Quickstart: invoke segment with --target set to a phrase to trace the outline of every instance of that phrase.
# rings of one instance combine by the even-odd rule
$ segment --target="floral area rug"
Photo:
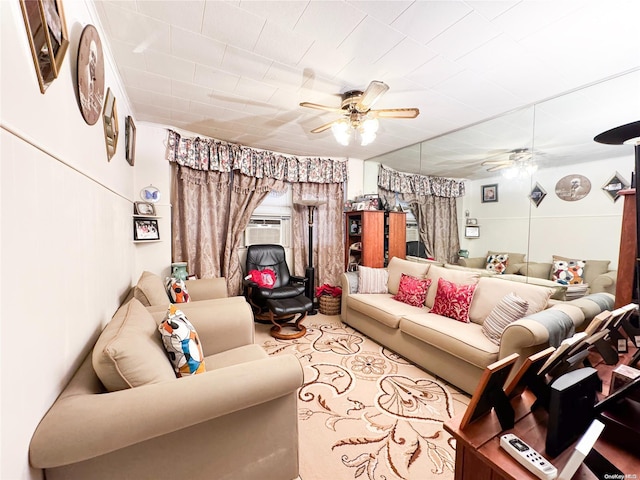
[[[307,328],[306,336],[296,340],[277,340],[269,335],[270,325],[256,324],[256,341],[271,355],[290,353],[298,356],[304,368],[304,384],[299,391],[298,404],[300,448],[300,480],[342,480],[355,479],[378,480],[409,480],[452,479],[455,461],[455,442],[443,429],[443,422],[465,410],[469,400],[468,396],[429,374],[341,322],[339,316],[318,315],[306,317],[303,323]]]

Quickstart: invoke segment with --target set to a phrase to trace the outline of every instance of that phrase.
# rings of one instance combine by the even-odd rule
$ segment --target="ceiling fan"
[[[507,155],[507,157],[503,159],[490,159],[486,160],[481,163],[482,166],[489,166],[486,171],[493,172],[502,170],[503,175],[510,177],[514,177],[520,175],[529,175],[533,173],[537,170],[537,166],[533,158],[533,152],[527,148],[518,148],[499,155]]]
[[[340,107],[334,107],[307,102],[301,102],[300,106],[322,110],[340,114],[340,118],[311,130],[311,133],[320,133],[326,130],[331,129],[337,141],[348,146],[352,133],[356,132],[360,134],[362,146],[371,143],[375,138],[378,127],[378,118],[416,118],[419,114],[419,108],[401,108],[372,110],[373,106],[390,87],[381,81],[372,81],[364,91],[356,90],[351,90],[342,94],[342,101]]]

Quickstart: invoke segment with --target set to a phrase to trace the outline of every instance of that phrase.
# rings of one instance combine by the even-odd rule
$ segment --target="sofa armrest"
[[[478,257],[466,258],[460,257],[458,260],[458,265],[470,268],[477,268],[484,269],[486,266],[486,257]]]
[[[64,392],[41,421],[32,437],[30,447],[30,464],[37,468],[52,468],[79,462],[245,409],[294,393],[303,384],[303,371],[299,361],[294,355],[279,355],[175,380],[108,393],[80,392],[70,384],[72,393]],[[71,382],[92,382],[87,376],[95,376],[90,361],[85,361]]]
[[[192,300],[196,301],[209,299],[224,298],[228,296],[227,290],[226,279],[223,277],[218,277],[216,278],[211,278],[192,280],[186,280],[185,285]]]
[[[615,295],[616,291],[617,271],[610,271],[596,277],[589,286],[589,293],[609,293]]]
[[[255,330],[253,313],[250,306],[244,297],[240,296],[229,297],[207,300],[189,302],[175,305],[178,309],[182,310],[187,318],[196,330],[201,341],[204,355],[207,356],[241,346],[254,343],[254,336]],[[146,307],[158,325],[166,318],[167,306]]]

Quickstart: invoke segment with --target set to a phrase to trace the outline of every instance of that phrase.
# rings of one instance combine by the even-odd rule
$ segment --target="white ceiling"
[[[640,0],[408,1],[106,1],[94,2],[106,37],[103,41],[114,57],[137,121],[148,121],[205,136],[267,150],[303,156],[370,159],[463,128],[540,101],[640,68],[640,51],[637,22],[640,17]],[[363,148],[354,142],[349,148],[337,144],[329,130],[315,135],[309,131],[336,118],[335,114],[299,107],[301,100],[339,107],[341,92],[365,88],[373,79],[387,83],[391,89],[376,103],[375,108],[419,107],[421,114],[415,119],[382,119],[376,142]],[[593,147],[592,137],[602,131],[640,118],[640,108],[629,115],[628,102],[621,101],[622,115],[614,111],[621,96],[640,102],[640,74],[623,84],[629,91],[616,90],[596,102],[549,102],[547,130],[556,133],[559,127],[550,118],[561,117],[565,127],[577,115],[589,147]],[[458,134],[447,135],[446,146],[431,142],[433,152],[458,150],[456,161],[442,160],[431,172],[418,155],[417,164],[410,154],[415,147],[385,156],[389,165],[400,170],[466,178],[474,177],[466,164],[477,170],[482,156],[460,147],[471,140]],[[485,153],[518,147],[515,123],[497,118],[483,127]],[[588,123],[582,112],[588,104],[595,123]],[[531,109],[511,114],[520,119],[532,115]],[[551,138],[558,150],[567,143]],[[530,124],[522,135],[531,140]]]

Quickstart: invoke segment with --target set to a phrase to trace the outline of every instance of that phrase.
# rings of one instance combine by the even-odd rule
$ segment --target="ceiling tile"
[[[168,77],[129,67],[125,67],[120,71],[126,76],[126,81],[129,87],[142,88],[152,91],[169,95],[171,92],[171,81]]]
[[[274,94],[277,89],[272,86],[259,81],[244,77],[240,77],[234,93],[252,101],[265,102]]]
[[[475,0],[468,4],[478,13],[488,20],[493,20],[520,2],[520,0],[499,0],[493,1]]]
[[[389,73],[397,77],[403,76],[417,69],[437,56],[436,52],[408,37],[406,37],[399,43],[381,57],[376,63],[384,64],[387,68]]]
[[[248,77],[257,80],[262,79],[270,67],[272,60],[262,56],[232,46],[228,46],[225,51],[220,68],[225,71],[230,72],[241,77]]]
[[[424,45],[453,25],[472,11],[463,1],[441,1],[415,2],[400,15],[391,25],[404,34],[409,36]]]
[[[315,41],[297,65],[317,74],[330,78],[334,76],[353,60],[354,56],[349,52],[340,52],[336,46],[326,44],[320,41]]]
[[[441,56],[436,56],[420,67],[407,75],[407,78],[421,85],[421,86],[429,88],[434,86],[453,76],[463,70],[461,66]]]
[[[311,39],[320,40],[327,45],[338,46],[366,16],[363,12],[344,2],[318,1],[311,1],[293,30],[297,33],[306,36]]]
[[[253,50],[256,53],[273,59],[284,64],[295,65],[300,61],[305,53],[311,45],[312,41],[289,30],[272,23],[267,23],[264,27]]]
[[[476,13],[472,12],[450,27],[428,43],[429,48],[450,59],[455,60],[472,51],[479,46],[484,44],[496,37],[501,33],[496,27]]]
[[[153,1],[139,1],[135,2],[140,13],[156,19],[166,23],[170,23],[179,27],[196,32],[200,32],[202,25],[202,21],[205,5],[205,0],[182,0],[180,3],[180,8],[175,8],[175,1],[163,1],[155,0]]]
[[[144,54],[144,61],[149,72],[165,76],[169,76],[174,79],[188,82],[193,81],[196,64],[190,61],[153,50],[147,50]]]
[[[211,68],[201,65],[197,65],[193,81],[196,84],[220,91],[229,92],[234,92],[240,77],[237,75],[226,72],[219,69]]]
[[[337,48],[345,56],[356,56],[365,61],[374,62],[383,56],[397,45],[404,39],[404,35],[384,24],[368,16],[360,23],[356,27]]]
[[[169,49],[170,28],[169,24],[135,12],[126,8],[122,8],[116,4],[110,3],[104,5],[104,12],[106,16],[101,20],[107,24],[112,38],[126,43],[135,45],[134,51],[141,52],[149,48],[165,51]]]
[[[206,5],[202,28],[202,34],[224,43],[229,43],[241,48],[251,51],[252,50],[265,23],[265,19],[250,12],[237,7],[229,3],[221,1],[209,1]],[[241,24],[241,28],[237,27]]]
[[[413,3],[413,1],[405,1],[401,0],[389,1],[381,1],[377,0],[369,1],[364,1],[360,0],[354,1],[349,0],[348,3],[357,9],[361,10],[370,16],[388,25],[392,23],[395,19]]]
[[[171,46],[170,53],[175,56],[184,58],[184,59],[210,66],[218,66],[221,64],[225,50],[225,44],[199,34],[175,27],[171,27]]]
[[[243,9],[276,24],[289,29],[293,29],[299,20],[306,7],[308,2],[302,1],[270,1],[266,0],[248,1],[243,0],[239,2],[239,6]],[[213,3],[218,0],[214,0]]]

